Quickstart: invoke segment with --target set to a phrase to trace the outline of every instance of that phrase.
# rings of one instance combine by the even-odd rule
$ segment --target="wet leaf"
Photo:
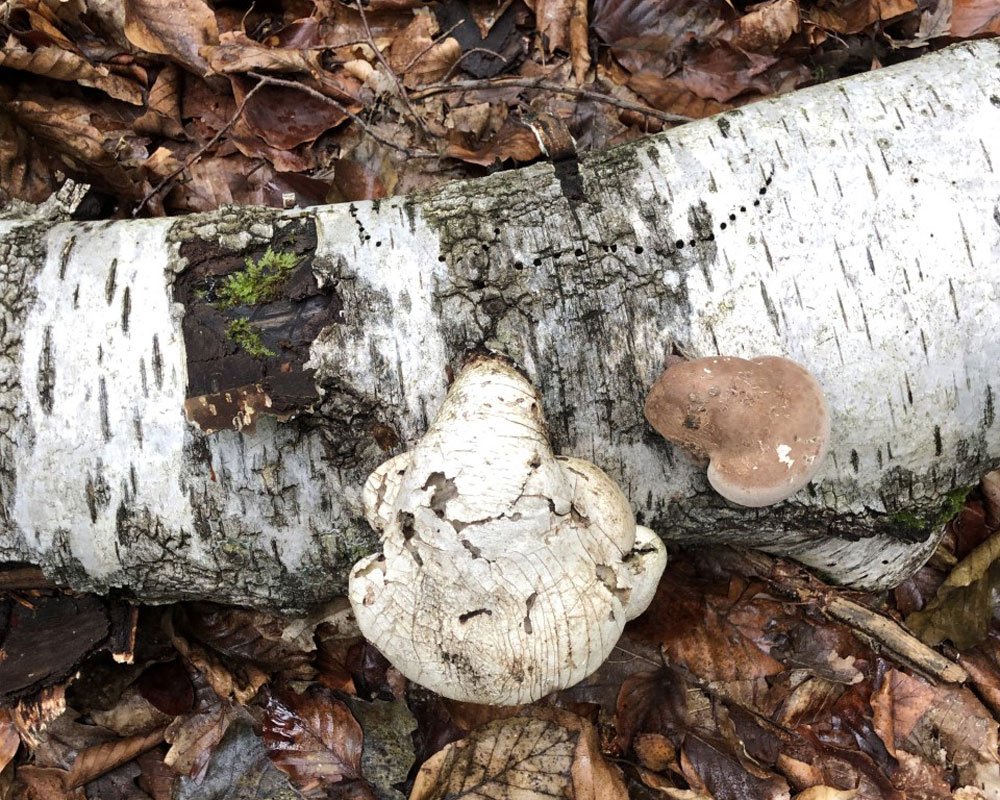
[[[905,622],[926,644],[935,645],[948,639],[960,650],[968,649],[985,640],[991,620],[1000,602],[1000,533],[996,533],[976,548],[953,569],[925,609],[910,614]]]
[[[272,762],[290,777],[303,792],[308,793],[325,783],[361,778],[362,729],[345,704],[334,697],[328,690],[312,687],[302,694],[287,691],[273,694],[266,702],[262,736]]]
[[[492,722],[476,730],[467,738],[451,744],[425,762],[417,777],[409,800],[446,800],[487,796],[497,799],[540,800],[554,797],[581,800],[627,800],[625,787],[615,768],[606,763],[600,753],[596,731],[590,723],[572,714],[554,709],[535,708],[520,716]]]
[[[134,46],[148,52],[167,56],[199,75],[205,74],[209,68],[208,62],[199,52],[201,46],[217,44],[219,36],[218,26],[212,8],[203,0],[125,0],[125,35]]]
[[[789,797],[789,787],[784,778],[774,775],[765,778],[753,775],[746,771],[737,759],[731,756],[720,746],[697,737],[688,737],[684,743],[682,766],[685,776],[696,788],[704,788],[716,800],[777,800]]]

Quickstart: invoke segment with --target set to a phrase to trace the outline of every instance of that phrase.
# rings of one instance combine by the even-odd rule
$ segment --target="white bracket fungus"
[[[766,357],[749,360],[732,357],[709,357],[679,362],[669,367],[651,388],[645,406],[646,418],[661,435],[698,457],[710,459],[707,475],[710,484],[722,497],[743,506],[760,507],[780,502],[804,487],[816,474],[827,451],[830,435],[830,415],[823,392],[815,378],[801,365],[781,357]]]
[[[512,704],[528,702],[577,682],[596,670],[611,652],[626,622],[647,608],[666,563],[665,547],[653,531],[637,525],[625,495],[603,471],[585,460],[554,456],[548,441],[539,396],[525,377],[498,359],[478,358],[465,367],[455,380],[433,424],[413,449],[386,462],[370,476],[362,493],[367,519],[383,536],[383,552],[358,561],[351,572],[349,594],[361,631],[406,677],[446,697],[475,703]]]

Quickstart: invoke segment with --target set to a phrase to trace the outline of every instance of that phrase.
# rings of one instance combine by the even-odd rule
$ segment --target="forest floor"
[[[673,552],[652,607],[629,626],[610,659],[585,682],[526,707],[496,708],[451,702],[408,682],[359,636],[343,599],[302,620],[202,603],[152,607],[61,591],[30,567],[0,567],[0,800],[295,798],[681,798],[687,800],[1000,798],[1000,473],[991,473],[969,498],[927,566],[892,592],[869,595],[828,586],[790,563],[723,547]],[[69,176],[92,186],[79,218],[117,218],[206,211],[228,203],[294,207],[403,194],[529,162],[607,147],[801,86],[874,69],[971,37],[1000,34],[1000,0],[775,0],[750,7],[734,0],[370,0],[274,0],[254,4],[176,0],[9,0],[0,4],[5,43],[0,55],[0,200],[42,201]]]

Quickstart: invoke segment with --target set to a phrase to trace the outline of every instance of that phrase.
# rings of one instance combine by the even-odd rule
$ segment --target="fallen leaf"
[[[911,614],[906,618],[906,624],[926,643],[933,646],[948,639],[960,650],[969,649],[985,640],[993,616],[997,609],[1000,586],[1000,531],[977,547],[952,570],[926,608]]]
[[[194,705],[194,687],[186,669],[180,659],[173,659],[170,661],[154,664],[147,668],[138,679],[136,686],[142,697],[163,714],[175,716],[191,711]]]
[[[254,71],[282,73],[301,73],[312,74],[321,70],[318,52],[290,47],[266,46],[251,39],[241,31],[222,33],[218,45],[210,45],[200,48],[200,55],[207,60],[210,68],[214,73],[227,74]]]
[[[81,751],[75,759],[66,784],[71,788],[79,787],[116,768],[158,745],[163,739],[165,728],[158,728],[148,733],[136,735],[101,744]]]
[[[569,38],[569,21],[576,0],[535,0],[534,6],[537,32],[543,37],[545,45],[545,52],[551,56],[557,49],[567,51]]]
[[[492,722],[476,730],[467,738],[448,745],[422,765],[409,800],[446,800],[477,797],[513,798],[520,800],[540,800],[556,797],[568,800],[626,800],[627,795],[624,784],[616,769],[605,762],[600,751],[596,729],[587,721],[570,713],[551,708],[531,708],[524,715]]]
[[[97,724],[115,733],[122,738],[145,733],[171,723],[173,715],[169,715],[159,710],[144,697],[137,685],[133,683],[122,694],[114,705],[110,709],[90,708],[89,717]],[[191,702],[186,707],[178,711],[177,715],[191,710]]]
[[[219,37],[218,25],[211,7],[203,0],[124,0],[125,10],[125,34],[131,44],[142,50],[168,57],[199,75],[203,75],[209,70],[209,64],[199,51],[201,46],[217,44]]]
[[[475,149],[466,148],[456,144],[452,144],[445,148],[443,155],[483,166],[491,166],[498,162],[510,160],[525,162],[531,161],[543,154],[537,135],[529,127],[518,120],[508,117],[494,139]]]
[[[809,788],[793,796],[793,800],[852,800],[857,794],[857,789],[842,790],[826,785],[818,785]]]
[[[271,694],[265,706],[262,736],[272,762],[290,777],[303,793],[309,793],[324,784],[360,778],[363,735],[362,729],[346,705],[327,690],[313,686],[301,695],[288,691]]]
[[[765,778],[758,777],[747,772],[736,758],[731,756],[721,747],[697,737],[688,737],[684,744],[681,763],[684,775],[695,789],[704,787],[715,800],[787,800],[790,794],[788,785],[784,778],[775,775]]]
[[[68,789],[66,782],[68,775],[64,770],[49,768],[29,766],[22,766],[17,770],[15,778],[15,797],[19,800],[87,800],[86,794],[82,788]]]
[[[165,763],[179,773],[198,780],[205,774],[214,748],[222,739],[237,714],[228,703],[221,703],[204,711],[178,718],[167,729],[165,736],[171,747],[164,759]]]
[[[745,15],[738,20],[737,25],[738,33],[729,41],[737,48],[758,53],[773,53],[801,28],[799,5],[798,0],[771,0],[750,7]]]
[[[0,709],[0,773],[12,761],[20,746],[20,737],[13,723],[10,718],[10,712],[5,709]]]
[[[569,46],[574,78],[579,86],[586,82],[586,75],[591,63],[588,38],[589,34],[587,0],[573,0],[569,21]]]
[[[402,79],[405,86],[411,88],[435,82],[446,75],[461,55],[461,47],[458,41],[450,36],[442,40],[435,41],[434,37],[439,28],[437,20],[426,10],[416,11],[413,21],[394,39],[389,55],[389,63],[392,68]]]
[[[950,36],[960,38],[990,34],[996,35],[1000,34],[1000,5],[994,0],[952,0],[953,6],[950,21]]]
[[[984,499],[984,506],[986,525],[991,531],[1000,528],[1000,470],[994,470],[984,476],[981,482],[981,487]]]
[[[977,698],[966,688],[942,684],[934,686],[921,679],[891,668],[885,676],[881,687],[872,695],[871,703],[876,712],[875,730],[887,747],[905,751],[933,763],[939,763],[943,756],[955,769],[961,785],[974,785],[996,796],[1000,791],[1000,758],[997,753],[998,739],[998,723]]]
[[[874,23],[886,22],[918,8],[916,0],[841,0],[828,5],[812,7],[808,12],[809,20],[825,30],[841,34],[854,34],[864,30]]]
[[[81,85],[99,89],[116,99],[135,105],[143,105],[143,88],[135,82],[111,73],[106,67],[92,65],[84,58],[71,51],[52,46],[37,47],[30,51],[11,34],[0,54],[0,66],[32,73],[56,80],[77,82]]]

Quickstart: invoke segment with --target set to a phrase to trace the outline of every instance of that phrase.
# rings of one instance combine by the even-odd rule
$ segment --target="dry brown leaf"
[[[163,740],[165,728],[161,727],[150,732],[116,740],[85,749],[79,752],[74,762],[66,784],[71,788],[82,786],[116,768],[158,745]]]
[[[636,74],[629,79],[627,86],[642,97],[655,108],[663,111],[696,119],[714,115],[731,108],[731,104],[725,104],[698,96],[684,85],[677,75],[666,78],[659,74],[649,71],[645,71]]]
[[[312,141],[329,129],[337,126],[348,117],[334,105],[305,92],[272,85],[261,87],[248,101],[234,129],[236,136],[258,137],[269,147],[279,151],[289,151],[301,144]],[[238,75],[230,76],[237,102],[241,102],[254,85],[250,80]],[[240,147],[246,155],[264,155],[263,152],[248,152],[246,147]],[[291,164],[284,171],[296,171]],[[283,166],[271,159],[279,170]]]
[[[1000,5],[994,0],[952,0],[953,6],[950,21],[950,37],[968,37],[989,34],[1000,35]]]
[[[325,784],[360,778],[363,731],[346,705],[327,690],[313,686],[301,695],[288,691],[272,695],[265,706],[262,737],[272,762],[292,779],[302,792],[307,794]]]
[[[207,60],[212,71],[223,74],[257,71],[281,73],[303,73],[310,74],[320,71],[319,53],[315,51],[303,50],[291,47],[266,46],[248,37],[243,31],[234,31],[221,34],[219,44],[200,47],[200,54]],[[278,38],[280,33],[271,38]]]
[[[508,117],[494,139],[477,149],[469,149],[456,144],[449,145],[442,155],[452,158],[457,158],[470,163],[488,166],[511,159],[522,162],[532,161],[540,156],[542,152],[538,137],[529,127],[512,118]]]
[[[955,767],[961,785],[975,785],[995,793],[1000,792],[1000,758],[997,753],[998,741],[998,725],[990,713],[969,689],[942,684],[933,686],[922,679],[891,669],[885,676],[881,687],[870,698],[875,713],[875,731],[887,746],[919,756],[933,764],[940,763],[942,756]]]
[[[166,56],[188,68],[200,76],[208,72],[209,64],[199,51],[202,46],[218,44],[219,32],[214,13],[209,5],[203,0],[125,0],[125,35],[134,46],[148,52]]]
[[[789,786],[784,778],[761,770],[766,777],[759,777],[747,771],[744,764],[726,751],[720,743],[710,742],[696,736],[687,736],[682,752],[681,765],[684,776],[693,787],[716,797],[728,796],[758,800],[785,800],[789,795]],[[739,787],[735,793],[733,787]]]
[[[991,621],[996,610],[1000,588],[1000,532],[994,534],[958,563],[938,589],[936,594],[927,607],[908,616],[905,622],[924,642],[932,646],[948,639],[960,650],[968,649],[984,641],[988,634]]]
[[[15,796],[18,800],[87,800],[85,791],[81,788],[69,789],[66,783],[68,775],[66,771],[59,769],[29,766],[22,766],[16,771]]]
[[[165,714],[143,696],[136,684],[132,684],[122,694],[111,709],[90,709],[89,716],[96,724],[109,730],[121,737],[129,737],[146,733],[152,730],[164,727],[172,721],[174,715]],[[179,710],[178,714],[192,710],[190,703],[186,708]]]
[[[11,719],[9,710],[4,709],[0,709],[0,773],[14,757],[20,745],[20,737]]]
[[[577,83],[581,85],[585,83],[586,75],[591,63],[589,48],[588,4],[586,0],[573,0],[569,22],[569,47],[574,77]]]
[[[113,74],[105,67],[92,65],[85,59],[73,52],[52,46],[44,46],[29,50],[12,35],[8,39],[6,46],[0,52],[0,66],[32,73],[55,80],[76,82],[84,86],[100,89],[112,97],[134,105],[143,105],[143,91],[140,85],[123,77]]]
[[[198,781],[203,777],[208,767],[213,747],[221,741],[236,713],[228,703],[222,703],[205,711],[179,718],[167,728],[164,739],[172,745],[164,758],[164,762],[178,773],[193,778]]]
[[[406,88],[414,88],[421,85],[433,83],[446,75],[462,54],[461,47],[456,39],[450,36],[435,43],[434,37],[438,32],[438,22],[427,10],[418,10],[410,23],[393,41],[388,60],[391,67],[402,79]]]
[[[550,55],[557,50],[568,51],[570,17],[577,0],[536,0],[535,5],[536,27],[539,33],[543,38],[546,53]]]
[[[852,800],[858,793],[856,789],[844,790],[825,785],[817,785],[806,789],[798,794],[794,795],[793,800]]]
[[[618,771],[602,758],[595,726],[578,716],[553,708],[530,708],[522,715],[492,722],[476,730],[467,738],[448,745],[425,762],[417,776],[409,800],[446,800],[477,797],[508,798],[522,800],[541,800],[555,797],[570,800],[627,800],[627,792]]]
[[[799,5],[798,0],[770,0],[751,7],[745,15],[738,20],[738,32],[734,38],[730,40],[733,45],[743,50],[759,53],[773,53],[801,28]]]
[[[848,34],[859,33],[875,23],[886,22],[918,8],[917,0],[842,0],[842,2],[821,6],[812,7],[808,13],[809,20],[822,28],[840,34]]]

